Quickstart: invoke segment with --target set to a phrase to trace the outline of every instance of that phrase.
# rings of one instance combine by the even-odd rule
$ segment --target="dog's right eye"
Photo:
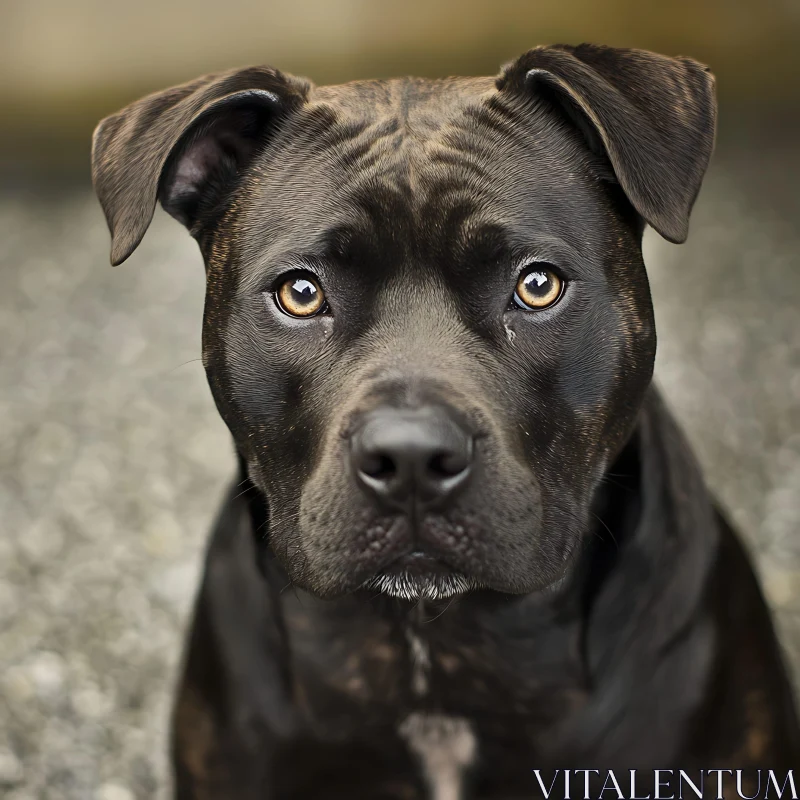
[[[538,311],[546,309],[553,305],[561,298],[564,288],[564,282],[548,265],[536,264],[522,273],[517,282],[513,299],[516,306],[529,311]]]
[[[327,302],[323,291],[316,278],[308,273],[303,275],[296,275],[282,282],[278,287],[275,293],[275,301],[282,312],[290,316],[300,318],[312,317],[324,312],[327,308]]]

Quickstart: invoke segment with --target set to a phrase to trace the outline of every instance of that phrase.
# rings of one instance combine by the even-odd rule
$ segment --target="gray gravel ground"
[[[86,190],[0,197],[0,579],[0,794],[10,800],[39,798],[117,800],[167,796],[166,730],[171,691],[208,525],[234,465],[228,436],[212,405],[198,357],[204,274],[194,243],[161,212],[138,254],[117,270],[107,266],[108,236],[98,206]],[[796,676],[800,678],[800,237],[800,199],[791,175],[798,175],[798,152],[777,145],[719,154],[696,210],[689,244],[676,248],[648,233],[647,250],[660,335],[657,375],[665,394],[692,437],[708,478],[754,552]]]

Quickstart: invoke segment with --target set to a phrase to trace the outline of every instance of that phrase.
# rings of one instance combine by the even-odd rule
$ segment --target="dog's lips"
[[[427,577],[451,575],[455,571],[441,560],[421,550],[416,550],[399,557],[380,570],[379,574],[387,576],[397,576],[402,575],[418,577]]]

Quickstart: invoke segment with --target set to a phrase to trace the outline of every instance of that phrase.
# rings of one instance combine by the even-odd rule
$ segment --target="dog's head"
[[[321,88],[265,67],[209,76],[143,99],[99,124],[93,143],[93,178],[112,233],[112,263],[127,259],[146,232],[157,200],[199,240],[208,272],[202,355],[213,394],[251,476],[268,500],[270,545],[293,582],[321,596],[337,596],[367,584],[395,595],[440,597],[478,586],[515,594],[537,590],[559,581],[588,524],[592,499],[605,470],[630,435],[652,373],[655,350],[654,322],[640,243],[645,222],[671,241],[681,242],[713,147],[716,114],[713,77],[696,61],[587,45],[535,48],[504,69],[498,78],[376,81]]]

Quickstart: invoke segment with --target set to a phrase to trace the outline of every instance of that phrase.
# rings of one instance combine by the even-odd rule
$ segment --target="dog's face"
[[[591,500],[606,469],[632,430],[651,375],[656,347],[653,317],[640,246],[643,220],[680,241],[713,144],[714,110],[711,78],[698,65],[630,51],[555,48],[531,51],[495,79],[407,80],[317,88],[271,71],[250,70],[205,80],[150,98],[104,123],[95,135],[95,180],[115,237],[116,261],[127,256],[144,233],[157,192],[166,209],[190,227],[202,246],[209,277],[202,352],[212,391],[254,481],[268,500],[270,545],[294,583],[329,598],[368,586],[404,597],[441,597],[479,586],[515,594],[542,589],[561,579],[589,524]],[[134,178],[124,164],[140,147],[154,166]]]
[[[594,487],[630,428],[651,374],[655,346],[653,320],[639,244],[639,226],[603,179],[603,166],[550,109],[503,106],[491,81],[463,81],[433,85],[402,82],[323,89],[293,117],[271,149],[261,154],[235,194],[234,209],[219,227],[210,250],[204,358],[212,387],[253,478],[269,499],[271,544],[294,580],[326,595],[351,590],[389,569],[400,591],[415,591],[405,574],[423,563],[390,565],[417,550],[446,564],[430,591],[443,592],[469,581],[510,592],[529,591],[557,580],[586,523]],[[359,475],[359,450],[365,426],[376,454],[394,463],[374,465],[372,479],[400,480],[404,459],[433,462],[407,468],[417,486],[375,491]],[[432,484],[454,478],[435,458],[446,454],[468,464],[467,473],[444,497]],[[402,454],[402,440],[419,436],[419,454]]]

